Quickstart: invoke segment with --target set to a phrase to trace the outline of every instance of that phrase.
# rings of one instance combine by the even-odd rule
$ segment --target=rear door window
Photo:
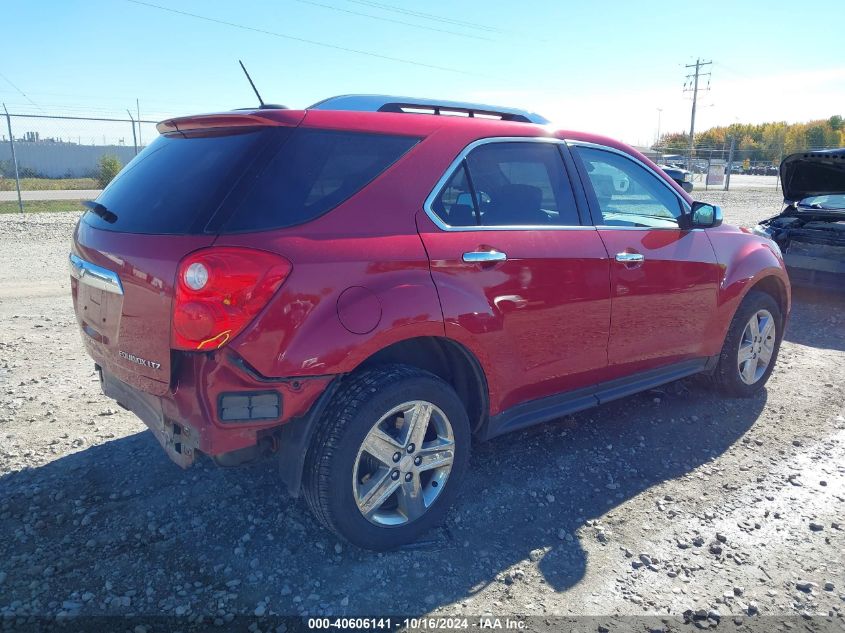
[[[511,141],[486,143],[472,150],[454,173],[432,204],[432,211],[446,224],[453,227],[466,227],[476,225],[487,227],[503,226],[540,228],[548,226],[579,226],[580,220],[572,188],[558,147],[555,143]]]
[[[477,206],[473,204],[472,193],[467,176],[466,164],[464,160],[453,174],[440,194],[433,203],[433,210],[447,225],[454,227],[474,226],[478,224]]]
[[[223,232],[251,231],[292,226],[309,221],[331,210],[362,189],[395,162],[418,142],[420,138],[378,134],[298,128],[263,169],[255,175],[255,180],[226,224]]]

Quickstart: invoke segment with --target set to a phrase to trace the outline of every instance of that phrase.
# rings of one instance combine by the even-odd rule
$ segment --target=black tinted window
[[[679,199],[666,183],[639,164],[614,152],[585,147],[576,147],[576,152],[584,164],[602,216],[602,224],[610,226],[624,226],[662,228],[676,228],[682,209]]]
[[[256,131],[250,131],[185,138],[180,135],[159,137],[133,159],[99,196],[98,201],[118,217],[112,224],[89,211],[84,220],[97,228],[135,233],[176,234],[199,232],[217,209],[253,153],[268,138],[265,131]]]
[[[457,227],[478,225],[477,214],[473,204],[471,191],[466,174],[466,167],[463,162],[460,167],[456,170],[442,191],[433,204],[433,210],[446,224]]]
[[[558,147],[551,143],[525,142],[486,143],[472,151],[466,161],[478,204],[482,226],[533,225],[567,226],[580,224],[573,194]]]
[[[225,231],[258,230],[291,226],[311,220],[335,207],[363,188],[418,142],[416,138],[364,133],[342,132],[300,128],[294,131],[262,171],[258,172],[253,184],[225,226]]]

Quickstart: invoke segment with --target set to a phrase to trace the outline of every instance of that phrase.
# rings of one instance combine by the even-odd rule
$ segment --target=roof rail
[[[307,109],[371,112],[384,112],[426,114],[473,117],[542,124],[549,124],[548,120],[540,115],[513,108],[455,101],[382,95],[343,95],[328,98],[312,105]]]

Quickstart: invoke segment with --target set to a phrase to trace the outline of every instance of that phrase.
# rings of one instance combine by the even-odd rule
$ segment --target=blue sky
[[[772,1],[644,2],[428,0],[424,2],[403,0],[150,0],[151,4],[296,38],[373,54],[365,55],[208,21],[122,0],[46,0],[4,3],[0,59],[0,98],[14,112],[121,115],[139,99],[143,118],[245,107],[256,102],[236,62],[243,59],[266,100],[300,108],[335,93],[370,92],[473,100],[522,107],[542,113],[563,127],[606,133],[632,143],[649,143],[654,139],[660,107],[662,131],[685,131],[689,125],[689,98],[682,93],[687,64],[699,57],[713,60],[710,93],[703,93],[696,129],[737,121],[804,120],[845,113],[845,59],[839,34],[843,12],[841,0]]]

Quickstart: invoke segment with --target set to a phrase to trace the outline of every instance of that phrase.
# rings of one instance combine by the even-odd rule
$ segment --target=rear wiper
[[[109,223],[114,223],[119,218],[116,214],[110,211],[103,205],[95,201],[87,200],[82,204],[105,221]]]

